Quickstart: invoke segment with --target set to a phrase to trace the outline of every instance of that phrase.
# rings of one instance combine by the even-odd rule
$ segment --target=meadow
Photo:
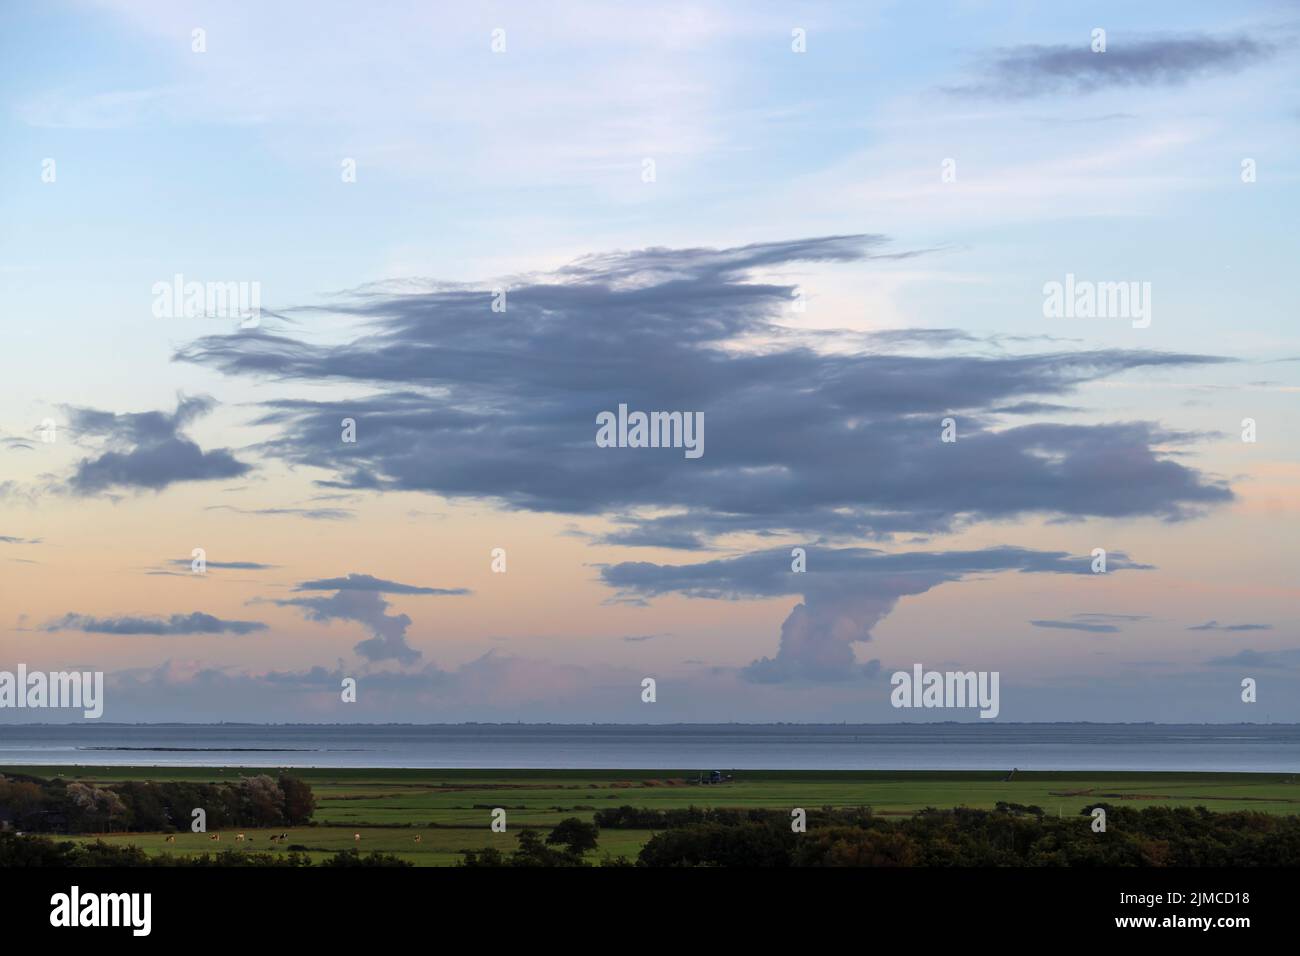
[[[882,816],[910,815],[926,808],[993,808],[999,801],[1040,806],[1050,815],[1074,816],[1100,802],[1130,806],[1202,806],[1215,811],[1248,810],[1287,815],[1300,814],[1300,774],[1087,772],[1017,772],[1010,780],[1002,771],[735,771],[732,781],[700,785],[698,771],[331,769],[283,769],[310,784],[318,802],[312,826],[245,829],[246,841],[236,843],[234,829],[222,829],[219,843],[210,834],[179,832],[170,844],[165,833],[109,833],[71,838],[137,845],[149,853],[191,854],[230,848],[281,853],[304,846],[315,863],[349,847],[393,853],[420,866],[455,866],[462,850],[490,847],[512,852],[520,831],[530,826],[544,831],[568,816],[589,821],[598,810],[627,805],[652,809],[707,807],[783,809],[868,806]],[[280,772],[280,768],[70,767],[0,767],[0,771],[102,785],[128,781],[229,782],[243,776]],[[634,859],[652,831],[603,829],[590,861],[622,855]],[[490,826],[493,808],[506,809],[507,832],[494,833]],[[289,839],[272,844],[270,837],[286,832]]]

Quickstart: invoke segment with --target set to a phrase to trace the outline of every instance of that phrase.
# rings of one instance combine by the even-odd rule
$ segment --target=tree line
[[[525,829],[511,855],[494,848],[464,852],[464,866],[589,866],[586,854],[597,847],[598,828],[659,830],[645,844],[635,861],[606,858],[601,865],[656,867],[837,867],[841,866],[952,867],[1243,867],[1300,865],[1300,815],[1282,816],[1250,811],[1213,812],[1203,807],[1121,807],[1100,803],[1068,817],[1049,816],[1041,807],[1002,802],[993,809],[927,809],[907,818],[883,819],[866,807],[808,809],[805,832],[795,832],[789,811],[703,808],[656,810],[627,806],[596,812],[594,825],[574,819],[563,821],[544,842],[538,832]],[[1098,806],[1106,812],[1106,830],[1094,831],[1092,811]]]
[[[195,808],[205,811],[207,829],[307,824],[317,807],[310,785],[298,778],[262,774],[221,783],[131,781],[104,785],[18,775],[0,776],[0,822],[15,830],[34,833],[90,833],[120,831],[189,831]]]

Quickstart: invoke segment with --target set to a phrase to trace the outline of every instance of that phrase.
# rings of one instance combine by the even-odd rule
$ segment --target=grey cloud
[[[1265,669],[1281,669],[1293,667],[1300,664],[1300,647],[1264,652],[1247,649],[1230,656],[1223,656],[1210,659],[1206,663],[1211,666],[1260,668]]]
[[[1055,93],[1085,94],[1112,87],[1173,86],[1214,74],[1231,74],[1268,58],[1274,51],[1272,44],[1246,36],[1227,37],[1199,36],[1161,37],[1132,41],[1112,33],[1105,52],[1093,52],[1087,38],[1073,44],[1019,46],[1001,50],[981,68],[979,77],[969,84],[950,88],[948,92],[1008,99],[1020,99]]]
[[[154,412],[117,414],[88,408],[68,408],[70,432],[79,437],[102,439],[104,448],[98,455],[81,459],[67,483],[69,490],[78,495],[87,496],[118,488],[161,490],[176,482],[216,480],[240,476],[250,471],[251,466],[236,459],[228,449],[203,450],[182,433],[192,421],[211,411],[215,403],[210,397],[180,397],[175,413]]]
[[[1203,624],[1189,627],[1186,630],[1195,631],[1215,631],[1238,632],[1273,630],[1273,626],[1268,624],[1221,624],[1214,619]]]
[[[1096,633],[1118,633],[1121,629],[1113,624],[1092,623],[1080,621],[1041,620],[1032,620],[1028,622],[1034,627],[1056,629],[1075,630]]]
[[[342,345],[319,344],[261,330],[200,338],[176,355],[179,360],[274,380],[347,383],[376,390],[354,400],[265,402],[259,423],[279,430],[260,450],[290,464],[325,469],[327,489],[424,491],[446,497],[484,499],[512,509],[617,517],[624,526],[610,533],[610,543],[697,549],[728,533],[779,533],[846,538],[949,531],[974,521],[1038,514],[1059,518],[1155,516],[1176,521],[1233,499],[1231,489],[1154,447],[1195,440],[1146,422],[1066,425],[1039,422],[995,429],[991,411],[1070,392],[1082,384],[1125,372],[1225,362],[1217,357],[1118,349],[993,356],[899,355],[888,350],[919,337],[887,331],[855,353],[823,352],[792,342],[781,324],[795,287],[756,280],[747,270],[808,260],[847,262],[887,257],[885,237],[863,234],[715,249],[652,249],[594,255],[509,288],[506,314],[490,312],[491,291],[448,286],[417,294],[368,293],[342,301],[334,310],[363,322],[365,331]],[[603,449],[595,446],[596,415],[622,403],[631,408],[702,411],[709,433],[704,457],[688,462],[677,449]],[[959,442],[939,443],[940,419],[957,417]],[[357,442],[340,443],[340,420],[357,420]],[[761,349],[736,347],[756,335],[776,341]]]
[[[168,617],[144,616],[97,617],[70,612],[62,617],[45,625],[42,630],[53,632],[60,631],[75,631],[98,634],[163,636],[205,634],[246,634],[267,629],[267,624],[254,621],[225,620],[206,613],[174,614]]]
[[[277,565],[248,561],[221,561],[205,560],[206,569],[259,570],[276,569]],[[187,568],[192,566],[192,558],[171,559],[168,563],[173,566]]]
[[[344,509],[315,508],[311,509],[299,508],[279,508],[245,509],[225,505],[220,506],[210,506],[204,510],[225,510],[245,515],[264,516],[293,516],[313,520],[337,521],[350,519],[354,517],[354,512]]]
[[[1099,612],[1087,612],[1071,615],[1068,620],[1030,620],[1030,624],[1035,627],[1083,631],[1097,633],[1118,633],[1121,629],[1119,625],[1148,619],[1146,615],[1120,614]]]
[[[295,590],[303,590],[369,591],[379,593],[423,595],[465,595],[471,593],[467,588],[454,588],[450,589],[408,585],[377,578],[370,575],[350,573],[346,577],[314,580],[299,583]]]
[[[413,620],[406,614],[388,614],[389,604],[381,595],[385,593],[411,595],[461,595],[471,593],[466,589],[441,589],[407,585],[381,579],[365,574],[349,574],[342,578],[311,580],[300,583],[295,590],[306,591],[328,590],[335,592],[327,597],[306,597],[275,600],[276,605],[298,607],[311,620],[325,623],[336,620],[354,621],[363,625],[373,636],[356,644],[353,650],[371,662],[395,660],[404,665],[414,664],[423,656],[406,642],[406,634]]]
[[[648,562],[626,562],[600,567],[600,578],[623,598],[644,600],[667,594],[682,594],[690,597],[735,600],[792,595],[803,596],[783,623],[777,656],[756,659],[742,672],[746,679],[762,684],[796,680],[831,681],[871,676],[856,660],[852,644],[871,640],[871,630],[892,611],[901,597],[924,593],[941,584],[996,572],[1091,574],[1091,557],[1011,547],[1000,547],[973,551],[888,553],[866,548],[807,549],[807,572],[792,572],[790,550],[777,549],[686,565],[661,565]],[[1119,551],[1108,554],[1108,570],[1145,569]]]

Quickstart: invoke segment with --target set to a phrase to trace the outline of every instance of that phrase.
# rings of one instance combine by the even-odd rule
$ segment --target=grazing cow
[[[414,842],[418,844],[422,843],[422,835],[416,835],[414,838]]]
[[[217,834],[213,834],[209,836],[210,841],[220,841],[220,835],[218,832]]]
[[[269,838],[270,842],[275,843],[279,841],[279,837],[275,835],[271,835]]]
[[[287,833],[282,833],[279,838],[281,840],[287,840],[289,835]]]
[[[174,835],[168,835],[165,842],[170,843],[175,843],[176,839]]]
[[[246,838],[245,834],[241,832],[242,833],[237,833],[236,838],[236,842],[243,842]]]
[[[361,837],[359,832],[355,832],[353,836],[354,842],[360,843]]]

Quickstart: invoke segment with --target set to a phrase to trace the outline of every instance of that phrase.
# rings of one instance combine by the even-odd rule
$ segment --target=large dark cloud
[[[404,665],[415,664],[423,655],[407,643],[405,636],[413,620],[406,614],[389,614],[389,602],[381,595],[388,594],[445,596],[470,594],[469,590],[462,588],[446,589],[407,585],[374,577],[370,575],[353,573],[340,578],[309,580],[296,585],[298,591],[334,591],[327,597],[304,597],[275,600],[276,605],[298,607],[311,620],[322,622],[340,620],[360,622],[370,633],[371,637],[356,644],[353,650],[371,662],[394,660]]]
[[[68,487],[74,494],[91,495],[117,488],[160,490],[176,482],[212,480],[237,477],[251,471],[251,465],[238,461],[228,449],[203,450],[182,432],[193,420],[209,412],[216,403],[210,398],[181,396],[175,413],[154,412],[117,414],[88,408],[68,409],[70,431],[79,438],[101,439],[105,447],[95,456],[81,459],[69,480]]]
[[[47,631],[75,631],[98,634],[163,636],[205,634],[246,634],[267,629],[267,624],[254,621],[225,620],[203,612],[194,612],[187,614],[174,614],[167,617],[126,615],[114,617],[97,617],[71,612],[43,627]]]
[[[806,549],[807,571],[793,572],[790,550],[778,549],[687,565],[664,565],[647,562],[627,562],[601,567],[601,579],[625,598],[644,600],[667,594],[728,600],[793,595],[803,596],[783,624],[777,656],[757,659],[746,668],[743,675],[753,682],[772,683],[794,680],[830,681],[864,675],[851,645],[871,640],[871,629],[892,611],[901,597],[923,593],[941,584],[980,574],[1004,572],[1092,575],[1092,557],[1011,547],[999,547],[970,551],[888,553],[868,548]],[[1108,571],[1147,568],[1117,551],[1107,554]]]
[[[1196,36],[1162,37],[1131,41],[1113,34],[1104,52],[1093,52],[1087,38],[1076,44],[1018,46],[998,51],[981,70],[979,77],[969,84],[952,88],[952,92],[1006,98],[1025,98],[1054,93],[1084,94],[1110,87],[1141,87],[1178,84],[1214,73],[1232,73],[1269,57],[1273,51],[1272,44],[1246,36],[1228,37]]]
[[[885,238],[862,234],[714,249],[653,249],[588,257],[546,276],[521,278],[509,287],[506,314],[491,312],[491,291],[446,286],[414,295],[367,289],[336,307],[365,323],[366,333],[339,345],[319,344],[262,329],[198,339],[177,358],[264,379],[371,386],[370,396],[338,401],[279,400],[267,403],[261,422],[280,429],[262,450],[289,463],[326,469],[325,485],[351,489],[410,490],[493,500],[511,508],[615,517],[620,523],[610,542],[696,548],[729,531],[846,538],[948,530],[970,521],[1027,515],[1180,518],[1233,497],[1228,487],[1173,459],[1163,447],[1195,440],[1143,421],[1067,425],[1041,422],[1005,427],[995,411],[1062,394],[1105,376],[1221,361],[1212,357],[1119,349],[1022,355],[895,354],[900,343],[924,349],[937,342],[889,333],[852,337],[863,344],[850,354],[815,349],[781,327],[794,287],[756,279],[750,270],[809,260],[846,262],[884,257]],[[704,412],[706,433],[704,457],[687,461],[680,449],[597,448],[595,416],[622,403],[632,409]],[[940,443],[940,419],[950,414],[958,419],[958,442]],[[341,441],[343,418],[356,420],[356,443]],[[962,344],[965,332],[937,337]]]

